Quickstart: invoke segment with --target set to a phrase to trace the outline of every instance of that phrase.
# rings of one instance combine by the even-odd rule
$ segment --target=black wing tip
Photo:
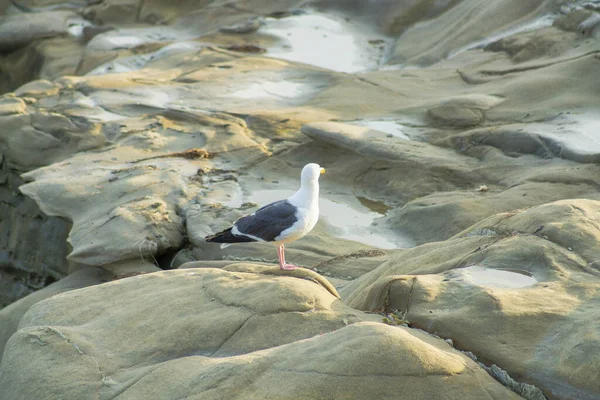
[[[228,228],[220,232],[205,237],[206,242],[212,242],[223,243],[222,239],[224,239],[229,236],[233,236],[231,233],[232,228]]]
[[[239,236],[235,235],[231,232],[232,228],[231,227],[227,229],[212,235],[206,236],[205,239],[207,242],[222,243],[233,243],[250,242],[257,241],[253,239],[245,236]]]

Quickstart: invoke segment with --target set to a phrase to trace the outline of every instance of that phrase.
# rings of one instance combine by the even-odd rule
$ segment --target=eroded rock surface
[[[5,349],[0,367],[0,398],[322,398],[507,398],[594,399],[600,396],[597,379],[600,327],[597,323],[600,147],[597,142],[600,96],[598,6],[588,1],[477,2],[383,1],[375,3],[322,1],[178,2],[123,0],[76,2],[18,0],[2,6],[0,88],[1,305],[25,297],[0,311],[0,345]],[[305,268],[287,274],[276,269],[276,247],[266,243],[245,243],[224,249],[203,239],[265,203],[290,196],[297,188],[300,168],[313,161],[328,169],[321,181],[321,218],[315,229],[303,239],[285,246],[288,260]]]
[[[469,350],[509,371],[515,379],[535,384],[550,396],[560,398],[595,398],[600,391],[600,387],[590,374],[599,362],[595,356],[587,357],[577,349],[593,352],[600,351],[598,336],[598,292],[600,288],[600,273],[597,267],[598,238],[600,234],[596,221],[600,206],[599,201],[569,200],[547,204],[516,213],[503,213],[484,220],[445,242],[431,244],[398,253],[375,269],[346,286],[341,293],[349,305],[364,310],[399,309],[413,325],[453,340],[456,347]],[[547,362],[548,358],[554,360],[550,366]]]
[[[374,322],[378,317],[351,309],[318,284],[294,277],[265,275],[246,272],[231,272],[214,269],[183,269],[134,277],[60,295],[33,305],[21,321],[18,332],[9,341],[4,355],[0,380],[4,394],[16,399],[38,396],[61,396],[85,398],[93,393],[100,398],[113,398],[118,395],[132,398],[157,397],[229,398],[266,397],[287,398],[306,397],[359,398],[393,395],[409,385],[416,391],[412,398],[428,398],[434,393],[447,392],[451,398],[479,398],[484,395],[499,399],[518,397],[493,379],[468,358],[441,340],[432,338],[424,333]],[[51,381],[58,379],[57,385],[30,386],[23,392],[23,383],[43,377]],[[28,368],[29,374],[15,373],[34,361],[40,366],[52,359],[56,368]],[[66,373],[74,378],[69,383],[61,379]],[[209,317],[211,324],[203,323]]]

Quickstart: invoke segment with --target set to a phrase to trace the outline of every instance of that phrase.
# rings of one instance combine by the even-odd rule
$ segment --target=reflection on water
[[[352,121],[348,122],[349,124],[367,127],[368,128],[386,133],[395,137],[410,140],[410,139],[404,132],[404,127],[396,121],[392,120],[385,120],[364,120]]]
[[[146,43],[171,42],[190,40],[199,35],[196,32],[179,29],[167,26],[153,26],[151,27],[121,28],[108,31],[95,36],[87,45],[88,49],[95,50],[105,50],[128,49],[133,48]]]
[[[330,15],[315,13],[296,15],[281,19],[267,18],[265,27],[260,32],[270,34],[282,38],[285,44],[268,49],[268,55],[287,60],[301,62],[341,72],[354,72],[376,68],[389,47],[391,40],[373,33],[369,35],[356,29],[356,24],[351,24],[347,20]]]
[[[477,286],[481,286],[491,288],[519,288],[532,286],[536,284],[537,280],[530,274],[526,271],[514,269],[497,269],[480,266],[472,266],[453,270],[447,272],[450,281],[466,282]]]
[[[369,199],[364,197],[358,196],[357,197],[358,201],[364,206],[370,210],[380,214],[384,215],[393,207],[391,207],[386,204],[382,202]]]
[[[380,248],[387,249],[411,247],[412,242],[374,224],[375,220],[385,215],[379,211],[390,209],[385,205],[365,198],[359,199],[351,195],[337,195],[336,197],[342,197],[343,203],[322,197],[319,202],[320,214],[320,220],[326,223],[331,229],[332,235],[342,238],[355,241]],[[294,194],[296,190],[264,190],[251,193],[246,200],[261,205],[287,198]],[[365,203],[373,207],[365,206]],[[374,209],[379,209],[376,213]]]
[[[600,153],[600,114],[596,111],[582,111],[578,112],[570,112],[562,113],[551,121],[538,123],[531,123],[526,125],[527,131],[551,138],[563,144],[570,149],[582,154],[595,154]]]

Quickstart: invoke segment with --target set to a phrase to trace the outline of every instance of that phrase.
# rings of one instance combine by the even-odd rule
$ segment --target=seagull
[[[283,270],[293,270],[299,267],[295,265],[286,263],[284,252],[284,244],[301,238],[313,229],[319,219],[319,185],[318,180],[321,174],[325,173],[325,169],[314,163],[309,163],[303,167],[301,174],[301,185],[298,191],[287,199],[274,202],[264,206],[253,213],[238,218],[231,227],[213,235],[207,236],[204,240],[211,242],[221,243],[221,249],[235,243],[250,242],[271,242],[278,245],[278,253],[279,267]]]

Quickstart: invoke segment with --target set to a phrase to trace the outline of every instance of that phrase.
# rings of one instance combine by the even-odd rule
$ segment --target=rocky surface
[[[600,366],[600,327],[598,323],[600,194],[598,129],[600,125],[600,77],[599,6],[595,2],[502,0],[492,4],[477,2],[381,1],[366,7],[363,2],[310,1],[180,2],[121,0],[76,3],[20,0],[0,6],[0,72],[0,166],[0,307],[0,398],[379,398],[399,395],[409,398],[459,398],[596,399],[600,392],[594,373]],[[276,249],[268,244],[242,244],[223,249],[202,239],[262,204],[288,196],[296,189],[300,167],[314,161],[328,169],[321,182],[321,220],[309,236],[287,246],[287,259],[307,268],[285,274],[275,267]]]
[[[3,361],[14,368],[3,371],[0,380],[5,394],[12,398],[53,397],[86,398],[92,394],[99,398],[178,398],[190,396],[194,398],[318,398],[331,392],[336,397],[386,397],[405,390],[407,385],[421,394],[413,398],[426,398],[427,394],[448,392],[450,398],[519,398],[488,375],[471,360],[441,340],[432,338],[423,332],[381,324],[377,316],[362,313],[347,306],[318,284],[294,277],[262,275],[260,268],[253,268],[251,273],[209,268],[161,272],[122,280],[60,295],[34,305],[20,323],[19,330],[8,342]],[[49,369],[25,368],[44,359],[50,360],[62,367]],[[38,379],[58,382],[52,385],[22,387],[29,381]],[[62,378],[65,374],[79,377],[65,382]],[[75,308],[67,306],[74,301],[80,305]],[[65,306],[73,312],[65,314]]]

